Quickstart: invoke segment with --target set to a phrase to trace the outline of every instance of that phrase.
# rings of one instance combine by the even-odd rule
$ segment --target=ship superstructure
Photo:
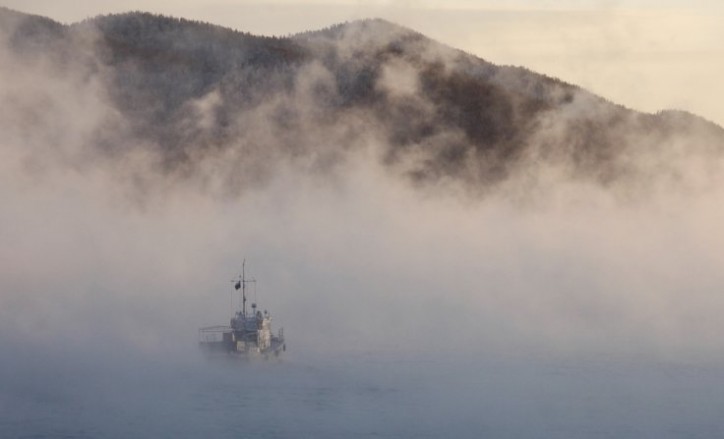
[[[237,310],[230,320],[229,326],[215,326],[203,327],[199,329],[199,346],[208,353],[222,353],[248,355],[259,354],[263,356],[273,355],[278,356],[281,352],[286,350],[283,328],[280,328],[277,334],[273,334],[271,324],[272,320],[271,316],[267,310],[262,311],[258,309],[256,303],[251,303],[251,312],[247,313],[246,307],[247,297],[247,284],[255,284],[256,279],[247,279],[245,275],[245,260],[242,266],[242,273],[239,278],[232,281],[237,292],[241,289],[241,310]]]

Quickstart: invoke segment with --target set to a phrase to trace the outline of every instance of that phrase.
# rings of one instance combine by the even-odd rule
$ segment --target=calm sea
[[[556,359],[466,355],[401,354],[393,352],[334,354],[288,352],[282,360],[256,361],[206,360],[194,353],[187,358],[167,358],[136,356],[90,356],[84,359],[40,352],[16,352],[2,357],[4,365],[0,375],[0,438],[440,438],[724,438],[724,367],[600,357]]]

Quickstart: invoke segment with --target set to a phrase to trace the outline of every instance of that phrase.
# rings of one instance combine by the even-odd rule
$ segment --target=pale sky
[[[325,27],[342,21],[368,17],[382,17],[414,29],[439,41],[474,54],[497,64],[519,65],[579,85],[613,101],[638,110],[650,112],[668,108],[688,110],[724,126],[724,107],[721,103],[724,85],[724,2],[709,0],[567,0],[563,1],[529,0],[426,0],[422,1],[280,0],[269,2],[245,0],[0,0],[0,4],[21,11],[43,15],[67,23],[104,13],[142,10],[210,22],[257,34],[282,35]]]

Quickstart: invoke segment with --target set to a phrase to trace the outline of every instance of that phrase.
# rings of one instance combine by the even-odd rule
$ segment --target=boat
[[[268,357],[272,356],[279,356],[286,348],[283,327],[274,335],[271,325],[272,319],[270,313],[266,310],[259,310],[256,303],[251,303],[251,312],[247,313],[246,307],[247,297],[247,285],[256,283],[256,279],[247,279],[245,275],[245,260],[243,261],[241,275],[232,281],[235,291],[241,290],[241,309],[234,312],[229,325],[208,326],[199,328],[199,346],[203,352],[211,355],[216,354],[236,355],[245,357],[258,356]],[[232,305],[234,292],[232,290]]]

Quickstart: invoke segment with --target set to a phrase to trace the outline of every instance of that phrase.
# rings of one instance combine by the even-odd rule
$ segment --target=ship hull
[[[210,327],[200,329],[201,339],[198,344],[200,349],[205,355],[212,356],[233,355],[237,356],[254,357],[258,356],[263,357],[278,356],[286,350],[286,344],[282,335],[274,335],[259,333],[246,333],[232,329],[228,327]]]

